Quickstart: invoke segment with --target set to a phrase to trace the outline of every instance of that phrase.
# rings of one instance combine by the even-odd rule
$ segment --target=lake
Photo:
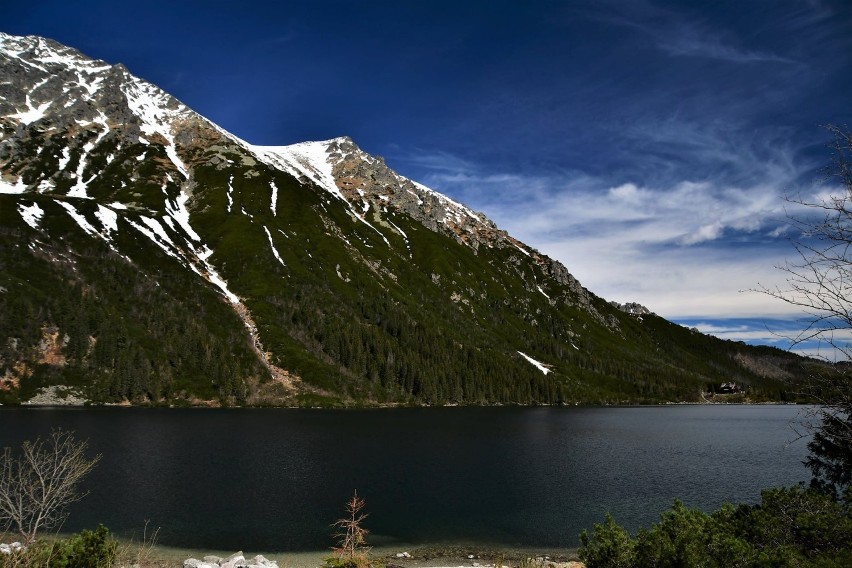
[[[73,507],[64,531],[96,526],[100,521],[117,533],[140,532],[146,520],[160,529],[159,542],[164,545],[225,550],[299,551],[328,549],[333,543],[329,524],[344,514],[343,505],[355,489],[365,500],[370,545],[469,543],[527,548],[576,548],[580,531],[602,521],[607,511],[631,530],[651,524],[678,497],[688,506],[711,511],[726,502],[757,502],[762,488],[790,485],[810,479],[802,461],[808,454],[803,440],[787,444],[796,437],[791,427],[802,406],[672,405],[655,407],[599,408],[436,408],[361,410],[92,408],[80,409],[0,408],[0,446],[14,446],[58,427],[72,429],[104,457],[85,483],[91,494]]]

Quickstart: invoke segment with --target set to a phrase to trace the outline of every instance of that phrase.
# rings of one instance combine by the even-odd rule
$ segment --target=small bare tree
[[[87,442],[77,440],[71,432],[57,428],[46,440],[25,441],[22,445],[18,456],[9,447],[5,448],[0,459],[0,528],[4,531],[12,530],[20,533],[26,545],[32,543],[36,538],[38,531],[59,526],[67,516],[67,507],[87,495],[79,490],[79,484],[97,463],[101,456],[87,458],[85,454],[88,446]]]
[[[370,548],[366,544],[366,536],[369,531],[362,527],[362,522],[368,515],[361,512],[365,505],[365,501],[357,496],[357,489],[346,505],[346,517],[337,520],[332,526],[339,530],[334,536],[339,541],[339,546],[331,548],[339,565],[354,568],[365,568],[371,565],[368,555]]]

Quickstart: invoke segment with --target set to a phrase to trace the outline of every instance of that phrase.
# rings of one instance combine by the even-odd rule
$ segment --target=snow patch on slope
[[[36,202],[29,206],[19,204],[18,209],[23,219],[28,225],[34,229],[39,229],[39,223],[44,214],[44,212]]]
[[[95,214],[103,227],[107,234],[112,233],[117,233],[118,231],[117,220],[118,216],[116,212],[109,208],[99,204],[97,212]]]
[[[25,192],[28,186],[20,178],[13,184],[4,180],[0,177],[0,194],[21,194]]]
[[[189,200],[189,195],[182,190],[180,194],[176,200],[167,200],[166,205],[166,211],[190,237],[194,242],[200,242],[201,238],[192,228],[190,222],[190,215],[185,203]]]
[[[305,142],[288,146],[273,147],[265,146],[252,146],[251,150],[263,161],[269,165],[290,173],[296,177],[306,177],[321,187],[345,202],[347,201],[337,186],[332,171],[332,165],[328,160],[327,147],[330,141],[320,141],[318,142]]]
[[[178,250],[178,248],[169,236],[161,224],[155,219],[145,216],[140,216],[140,220],[161,240],[173,248]]]
[[[227,206],[227,213],[231,213],[233,204],[233,181],[234,177],[232,174],[229,179],[227,197],[228,201]]]
[[[67,197],[84,198],[88,199],[90,198],[87,194],[87,185],[97,176],[97,172],[93,173],[90,179],[86,181],[82,180],[89,153],[93,150],[110,131],[105,115],[99,111],[99,117],[94,121],[103,127],[103,131],[99,132],[95,140],[88,142],[83,146],[83,153],[79,161],[76,174],[77,182],[69,191]]]
[[[28,125],[44,117],[48,108],[50,107],[51,103],[50,101],[36,107],[31,106],[28,94],[26,101],[27,106],[29,107],[27,111],[9,115],[10,118],[15,118],[21,121],[24,125]]]
[[[271,201],[271,210],[274,216],[277,216],[277,207],[278,193],[278,189],[274,181],[270,181],[270,186],[272,190]]]
[[[168,157],[185,178],[189,178],[188,170],[183,162],[176,153],[174,138],[169,125],[177,119],[186,117],[191,111],[161,90],[153,85],[143,81],[136,80],[122,83],[121,88],[125,95],[129,107],[142,121],[140,128],[147,138],[146,142],[150,143],[155,136],[162,136],[167,142],[165,150]],[[177,108],[169,108],[170,104]]]
[[[69,146],[65,146],[62,150],[62,155],[59,160],[59,164],[58,167],[59,171],[63,171],[69,163],[71,158]]]
[[[531,257],[531,254],[526,250],[518,245],[513,243],[513,244],[518,250],[524,254],[529,257]]]
[[[520,355],[530,363],[540,370],[542,373],[546,375],[552,371],[547,366],[542,363],[523,353],[524,352],[516,351]]]
[[[170,248],[165,242],[161,241],[153,231],[147,227],[135,222],[129,218],[125,218],[127,222],[138,231],[144,235],[168,255],[183,263],[183,259]]]
[[[230,291],[225,280],[221,278],[217,272],[207,260],[214,252],[205,245],[198,253],[198,257],[205,269],[206,273],[205,278],[220,289],[225,296],[232,304],[239,305],[241,304],[239,297]],[[199,271],[190,263],[191,268],[197,272]]]
[[[406,243],[408,242],[408,238],[405,232],[394,223],[388,219],[387,222],[395,228],[397,232],[399,232],[401,236],[402,236]]]
[[[286,266],[280,255],[273,242],[272,237],[270,232],[265,225],[263,228],[267,236],[270,246],[275,257],[282,266]]]
[[[88,234],[92,236],[100,236],[99,232],[89,223],[84,216],[77,211],[72,204],[64,201],[55,200],[55,202],[62,206],[77,224]]]
[[[7,116],[20,120],[24,125],[28,125],[39,120],[45,116],[48,108],[51,106],[52,101],[48,101],[35,107],[31,101],[31,96],[35,91],[49,80],[50,76],[35,85],[25,96],[25,102],[27,110]]]

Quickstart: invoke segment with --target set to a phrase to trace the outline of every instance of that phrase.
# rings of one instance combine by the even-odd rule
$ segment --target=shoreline
[[[383,546],[371,548],[369,556],[376,564],[401,568],[481,568],[518,566],[523,560],[534,559],[540,568],[581,568],[576,549],[564,548],[531,548],[494,545],[456,544],[433,544],[435,545]],[[183,548],[156,544],[149,548],[141,547],[138,542],[130,542],[120,539],[119,550],[125,550],[124,557],[131,561],[137,558],[134,547],[140,547],[144,561],[142,567],[182,566],[184,561],[191,558],[201,559],[210,555],[226,558],[236,553],[241,553],[248,559],[260,554],[270,561],[276,561],[280,568],[318,568],[324,565],[326,559],[331,556],[331,550],[305,551],[235,551]]]
[[[131,409],[138,408],[183,410],[188,409],[213,410],[285,409],[290,410],[361,410],[451,408],[631,408],[681,406],[811,406],[817,403],[789,401],[734,401],[714,400],[692,401],[673,401],[632,403],[628,402],[614,403],[534,404],[502,404],[498,403],[484,404],[456,404],[428,405],[386,403],[376,404],[332,406],[246,405],[177,404],[129,403],[98,403],[87,400],[83,402],[75,401],[63,401],[37,402],[25,401],[19,404],[0,404],[0,408],[61,409]]]

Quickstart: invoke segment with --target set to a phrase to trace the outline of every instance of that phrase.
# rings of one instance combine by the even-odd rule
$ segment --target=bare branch
[[[79,484],[99,461],[100,455],[90,459],[86,457],[87,443],[76,440],[71,432],[57,429],[45,440],[26,441],[21,445],[20,455],[15,455],[10,448],[5,448],[0,459],[0,527],[4,530],[16,530],[27,544],[33,542],[39,530],[57,527],[66,519],[68,506],[86,495],[79,490]]]
[[[791,242],[798,258],[778,268],[786,274],[786,287],[760,287],[758,291],[802,309],[806,317],[804,329],[789,338],[793,346],[815,341],[830,347],[834,357],[832,366],[811,376],[805,390],[810,399],[819,403],[812,417],[816,423],[805,424],[813,436],[808,445],[811,454],[806,463],[813,473],[815,486],[834,492],[852,485],[852,369],[852,139],[849,128],[828,125],[833,140],[829,145],[833,155],[824,179],[841,186],[831,195],[820,199],[788,198],[788,202],[818,215],[787,216],[800,235]]]

